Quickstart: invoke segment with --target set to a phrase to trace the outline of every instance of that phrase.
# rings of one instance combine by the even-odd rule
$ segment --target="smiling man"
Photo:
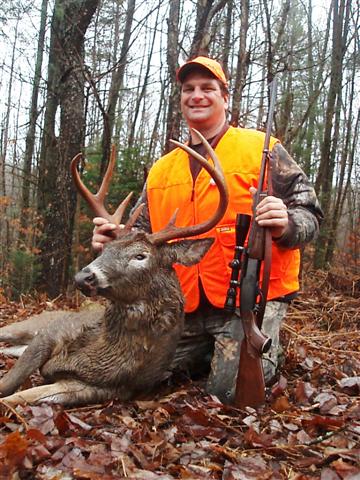
[[[257,188],[265,133],[254,130],[230,127],[227,122],[227,114],[229,95],[227,79],[221,65],[216,61],[207,57],[197,57],[185,63],[176,73],[181,90],[181,111],[189,127],[197,129],[213,147],[222,166],[229,190],[229,203],[226,213],[218,225],[202,236],[215,238],[214,244],[199,264],[191,267],[175,266],[185,299],[185,331],[178,345],[172,367],[198,371],[209,369],[207,391],[218,396],[221,401],[230,403],[233,399],[243,331],[238,312],[231,316],[223,309],[230,278],[229,262],[233,259],[235,243],[235,219],[237,213],[252,214],[252,196]],[[272,179],[273,195],[266,197],[258,206],[255,219],[259,224],[270,228],[273,237],[271,274],[268,298],[263,324],[263,332],[272,338],[272,349],[263,363],[266,380],[271,381],[275,374],[280,356],[279,330],[289,303],[296,295],[299,288],[298,278],[300,258],[299,248],[314,238],[318,231],[322,215],[314,190],[306,176],[277,139],[272,137],[270,143],[272,162]],[[156,162],[151,169],[139,202],[144,202],[146,206],[136,226],[147,231],[157,231],[165,227],[175,210],[179,208],[177,225],[192,225],[204,221],[216,208],[218,197],[216,188],[206,172],[199,167],[197,162],[180,148],[176,148]],[[98,251],[111,239],[110,232],[117,227],[100,218],[94,218],[93,248]],[[190,131],[189,145],[203,155],[203,147],[195,132]]]
[[[181,88],[181,107],[182,113],[188,125],[201,131],[206,138],[210,138],[220,131],[226,122],[226,111],[228,107],[228,96],[227,89],[220,84],[218,80],[213,78],[210,73],[196,71],[190,72],[186,76]]]

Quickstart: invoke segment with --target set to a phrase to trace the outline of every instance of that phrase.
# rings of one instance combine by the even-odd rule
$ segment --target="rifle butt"
[[[235,407],[243,409],[247,406],[255,408],[265,404],[265,384],[261,356],[255,358],[249,354],[249,346],[246,338],[242,341],[238,374],[237,378],[235,398],[234,403]]]

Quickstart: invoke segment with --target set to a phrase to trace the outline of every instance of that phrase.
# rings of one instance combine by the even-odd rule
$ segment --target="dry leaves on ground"
[[[0,410],[0,479],[87,479],[91,480],[130,479],[204,479],[247,480],[288,479],[354,480],[360,478],[360,348],[359,344],[360,316],[360,300],[358,296],[334,290],[325,274],[317,273],[302,296],[292,305],[283,330],[283,343],[287,356],[278,383],[272,387],[267,404],[257,411],[249,408],[243,411],[219,403],[216,398],[206,395],[202,388],[202,382],[180,381],[170,386],[163,386],[149,398],[127,403],[113,402],[103,405],[67,410],[59,406],[40,405],[11,408],[2,403]],[[10,322],[49,307],[43,301],[28,305],[29,298],[25,305],[3,303],[0,308],[2,322]],[[5,372],[12,362],[10,358],[0,357],[1,369]]]

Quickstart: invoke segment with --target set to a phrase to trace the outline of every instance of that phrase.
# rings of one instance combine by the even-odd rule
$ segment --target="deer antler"
[[[96,194],[92,194],[83,183],[81,179],[77,168],[82,155],[81,153],[77,154],[71,161],[71,171],[74,182],[79,193],[85,200],[96,215],[105,218],[111,223],[118,225],[120,224],[123,215],[132,195],[132,192],[122,201],[116,210],[111,216],[104,206],[105,197],[107,193],[109,184],[112,177],[116,158],[116,152],[115,147],[113,144],[111,152],[110,160],[100,187]],[[136,209],[128,220],[125,226],[125,230],[130,230],[132,226],[141,212],[144,204],[140,204]]]
[[[202,156],[188,146],[173,140],[170,141],[194,157],[211,176],[217,185],[219,192],[219,203],[216,211],[211,218],[206,221],[196,225],[184,227],[175,227],[177,212],[176,210],[165,228],[157,232],[148,235],[148,238],[155,244],[163,243],[169,240],[177,238],[186,238],[201,234],[208,231],[218,223],[224,215],[227,208],[229,197],[226,183],[220,163],[213,149],[201,133],[194,129],[191,129],[197,134],[207,151],[214,164],[214,167]]]

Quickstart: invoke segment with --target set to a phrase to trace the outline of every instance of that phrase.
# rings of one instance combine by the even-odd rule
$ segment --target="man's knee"
[[[272,341],[271,348],[263,357],[263,366],[265,381],[267,384],[271,383],[276,374],[276,373],[284,358],[283,350],[280,343],[280,330],[282,322],[286,314],[288,308],[288,304],[283,302],[273,301],[268,303],[265,312],[262,329],[264,334],[270,337]]]
[[[216,396],[224,403],[232,403],[234,399],[238,370],[239,366],[240,352],[244,335],[240,318],[234,316],[232,320],[226,323],[217,336],[215,333],[215,340],[214,353],[207,385],[207,392]],[[287,309],[287,304],[279,302],[269,302],[266,308],[263,325],[263,332],[272,339],[272,346],[269,352],[263,357],[263,366],[265,382],[270,384],[274,377],[280,361],[282,357],[282,351],[279,340],[279,330]]]

